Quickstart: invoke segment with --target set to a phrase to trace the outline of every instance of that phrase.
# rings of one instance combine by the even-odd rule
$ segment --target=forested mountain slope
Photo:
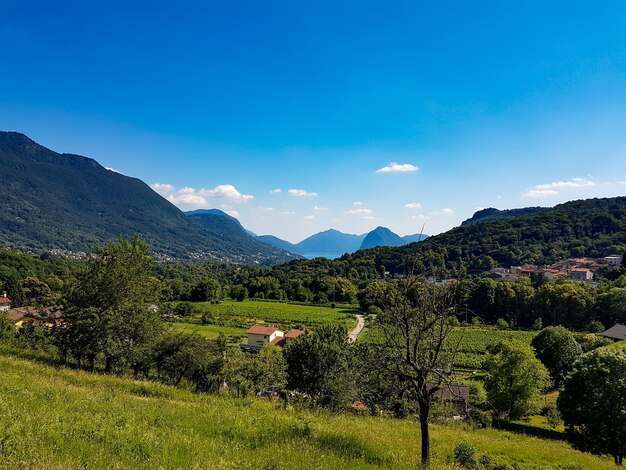
[[[382,265],[395,272],[401,272],[414,267],[415,271],[423,273],[466,273],[470,271],[485,271],[497,265],[511,266],[525,263],[546,264],[563,258],[585,256],[596,257],[626,252],[626,197],[621,197],[572,201],[528,215],[487,222],[464,225],[438,235],[432,236],[421,242],[394,248],[376,248],[355,253],[354,257],[374,258],[376,265]]]
[[[87,251],[95,244],[120,235],[140,234],[157,253],[178,258],[200,258],[224,261],[269,263],[290,260],[292,256],[280,250],[267,248],[265,252],[257,248],[251,250],[221,233],[216,233],[189,217],[138,179],[129,177],[104,168],[93,159],[71,154],[59,154],[36,143],[24,135],[16,132],[0,132],[0,246],[15,249]]]

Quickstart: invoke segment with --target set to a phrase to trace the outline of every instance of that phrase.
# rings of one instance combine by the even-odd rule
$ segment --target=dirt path
[[[360,334],[365,326],[365,316],[361,314],[357,314],[356,316],[357,320],[357,324],[355,328],[349,332],[349,341],[352,342],[356,342]]]

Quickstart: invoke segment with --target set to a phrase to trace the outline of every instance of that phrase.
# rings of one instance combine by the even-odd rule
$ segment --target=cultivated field
[[[260,469],[415,468],[419,453],[419,429],[414,422],[350,415],[333,415],[322,412],[297,411],[260,399],[240,399],[202,395],[147,382],[55,368],[0,354],[0,468],[15,469],[155,469]],[[475,445],[479,455],[487,454],[494,462],[517,463],[521,469],[614,469],[612,461],[580,453],[564,442],[544,440],[497,430],[471,430],[462,425],[432,426],[433,469],[453,468],[450,457],[456,444],[464,440]]]
[[[206,302],[193,304],[196,312],[192,320],[199,321],[203,315],[208,314],[211,318],[211,324],[241,328],[245,329],[256,323],[263,323],[286,327],[300,327],[304,326],[313,328],[320,325],[332,323],[340,323],[349,326],[354,324],[356,311],[351,308],[339,307],[334,309],[327,307],[274,302],[254,301],[250,300],[241,302],[231,301],[226,301],[216,304]]]
[[[469,369],[480,369],[488,346],[503,342],[517,341],[529,344],[537,333],[533,331],[501,330],[492,328],[464,327],[460,327],[455,329],[449,337],[450,343],[457,348],[458,352],[456,360],[456,366]]]

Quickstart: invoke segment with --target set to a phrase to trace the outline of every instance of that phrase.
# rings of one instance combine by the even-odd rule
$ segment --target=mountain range
[[[313,235],[298,243],[294,244],[271,235],[256,236],[257,238],[276,247],[293,252],[308,258],[324,257],[332,259],[337,258],[346,253],[353,253],[359,250],[382,246],[401,246],[426,239],[426,235],[417,234],[401,237],[384,227],[378,227],[368,233],[359,235],[344,233],[334,229],[330,229]]]
[[[210,211],[185,214],[140,180],[106,169],[93,159],[77,155],[57,153],[36,143],[21,133],[0,131],[0,246],[32,250],[48,250],[55,249],[76,252],[89,250],[96,244],[121,235],[127,236],[138,232],[149,244],[160,258],[203,259],[230,262],[272,264],[288,261],[298,256],[262,242],[246,233],[238,222]]]
[[[137,233],[148,242],[160,259],[193,259],[240,263],[275,264],[299,258],[323,256],[333,258],[365,248],[386,244],[397,246],[416,240],[414,236],[401,238],[380,226],[368,234],[357,235],[347,234],[331,229],[311,236],[296,245],[271,235],[258,236],[244,228],[237,219],[217,209],[203,209],[184,213],[154,191],[142,181],[105,168],[93,159],[79,155],[58,153],[36,143],[23,134],[16,132],[0,132],[0,247],[33,250],[58,250],[72,252],[89,251],[94,245],[119,236],[126,236]]]

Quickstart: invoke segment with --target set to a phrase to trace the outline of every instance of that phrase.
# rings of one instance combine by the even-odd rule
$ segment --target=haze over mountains
[[[384,227],[378,227],[368,233],[359,235],[344,233],[334,229],[330,229],[313,235],[296,244],[291,243],[270,235],[257,236],[258,238],[272,245],[301,255],[307,258],[323,257],[330,258],[337,258],[346,253],[353,253],[359,250],[382,246],[400,246],[425,239],[428,236],[418,234],[401,237]]]

